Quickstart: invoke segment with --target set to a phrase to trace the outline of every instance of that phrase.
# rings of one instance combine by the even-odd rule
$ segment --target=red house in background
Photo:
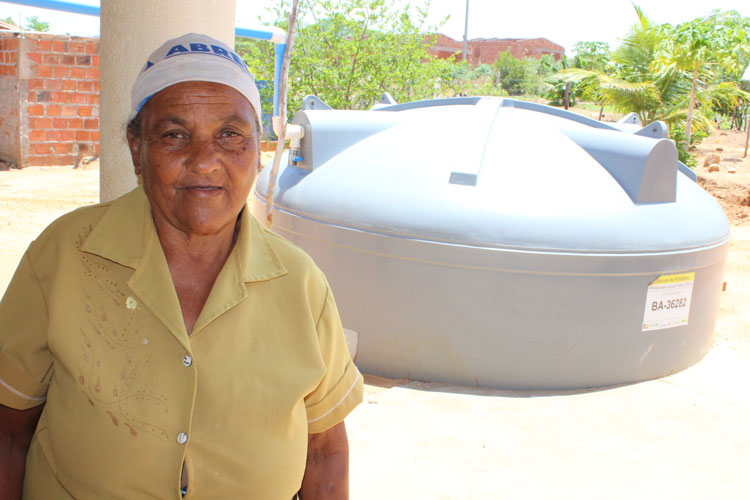
[[[468,41],[467,54],[467,59],[474,67],[483,64],[491,64],[496,60],[500,53],[508,51],[515,57],[521,59],[529,57],[540,58],[543,54],[548,54],[560,61],[564,55],[564,47],[554,43],[544,38],[522,39],[512,38],[494,39],[477,38]],[[438,41],[430,50],[430,54],[439,58],[447,58],[457,52],[459,61],[463,48],[463,42],[455,40],[443,34],[438,34]]]

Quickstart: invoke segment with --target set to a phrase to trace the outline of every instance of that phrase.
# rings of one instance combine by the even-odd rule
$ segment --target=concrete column
[[[100,67],[101,73],[100,128],[101,132],[100,197],[102,201],[109,201],[132,189],[137,183],[125,138],[125,128],[130,106],[130,93],[133,82],[151,52],[165,41],[189,32],[205,33],[234,47],[235,0],[101,0],[101,28]]]

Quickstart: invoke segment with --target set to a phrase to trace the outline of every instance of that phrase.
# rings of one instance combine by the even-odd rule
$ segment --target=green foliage
[[[49,32],[50,28],[49,22],[42,21],[36,16],[31,16],[27,18],[26,22],[25,29],[32,31],[43,32]]]
[[[576,45],[586,57],[581,57],[578,66],[563,70],[555,76],[562,82],[574,82],[578,93],[621,113],[636,112],[643,124],[658,120],[666,121],[672,139],[676,142],[681,160],[687,164],[693,164],[688,151],[710,133],[722,115],[735,116],[750,103],[750,93],[742,90],[738,80],[750,60],[750,19],[740,17],[735,11],[724,13],[715,11],[709,16],[678,25],[656,25],[636,6],[637,20],[605,65],[597,55],[600,51],[596,45],[586,44]]]
[[[4,19],[1,19],[0,21],[10,24],[14,26],[18,26],[16,22],[14,21],[12,17],[9,16]]]
[[[455,62],[451,59],[443,62],[444,65],[440,80],[443,95],[454,96],[472,96],[476,95],[493,96],[503,96],[507,94],[498,83],[496,74],[492,67],[486,64],[482,64],[475,68],[466,61],[463,60]]]
[[[607,71],[610,60],[611,52],[608,43],[595,41],[583,41],[575,44],[573,48],[575,55],[569,63],[569,67],[584,69],[594,71]]]
[[[436,39],[425,34],[435,30],[425,25],[429,1],[413,9],[396,9],[394,0],[312,0],[300,4],[298,29],[290,69],[288,111],[298,110],[305,95],[316,95],[335,109],[366,109],[375,104],[384,92],[390,92],[398,102],[434,97],[442,91],[441,77],[447,73],[450,63],[431,57],[427,52]],[[273,80],[273,48],[270,43],[237,39],[236,49],[259,79]],[[285,0],[276,11],[274,24],[285,30],[288,22],[289,4]]]
[[[509,52],[504,52],[499,55],[492,66],[496,79],[507,95],[532,97],[540,95],[547,91],[549,86],[546,82],[549,76],[555,73],[559,67],[558,63],[552,56],[545,54],[539,59],[531,58],[518,59]]]

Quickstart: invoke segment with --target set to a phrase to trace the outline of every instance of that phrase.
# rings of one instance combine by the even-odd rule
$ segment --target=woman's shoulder
[[[45,250],[58,250],[62,247],[74,247],[79,249],[100,221],[115,203],[127,202],[127,198],[132,196],[132,192],[117,199],[100,203],[77,208],[59,217],[46,227],[30,245],[29,250],[33,253]]]

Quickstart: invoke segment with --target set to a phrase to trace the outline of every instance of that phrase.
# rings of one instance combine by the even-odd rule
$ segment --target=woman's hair
[[[127,138],[133,138],[140,139],[141,135],[142,118],[142,114],[140,111],[126,124],[126,130]]]

